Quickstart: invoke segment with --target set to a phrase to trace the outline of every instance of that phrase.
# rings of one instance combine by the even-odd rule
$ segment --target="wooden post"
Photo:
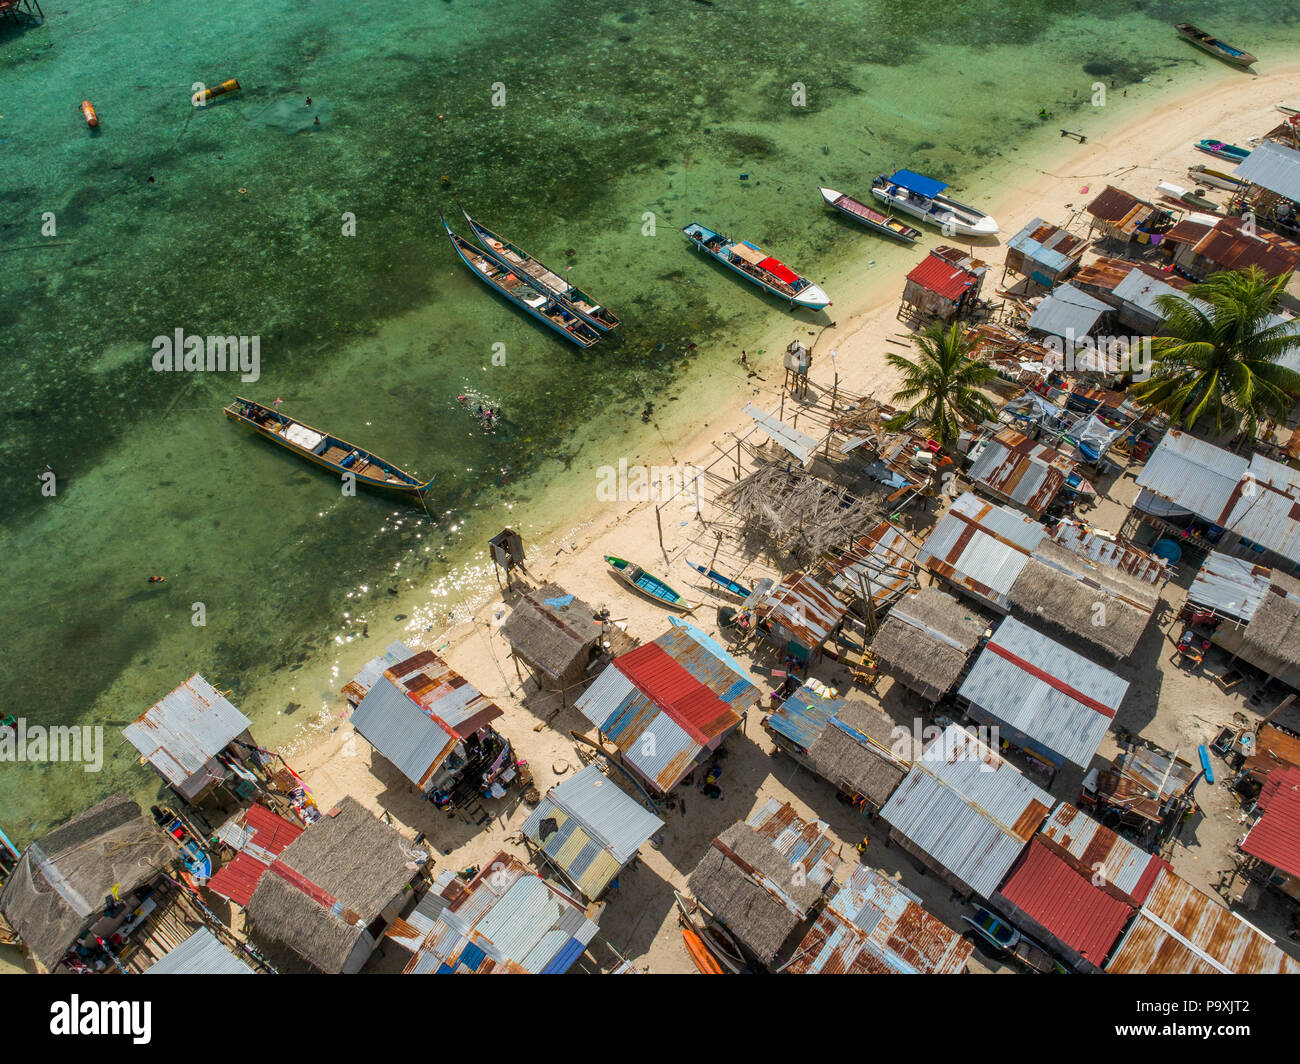
[[[659,545],[664,556],[666,562],[670,561],[667,554],[663,539],[662,530],[662,526],[660,510],[659,506],[655,506],[655,511]]]
[[[1290,694],[1273,710],[1260,722],[1260,726],[1272,720],[1276,715],[1289,706],[1295,701],[1297,696],[1294,694]]]

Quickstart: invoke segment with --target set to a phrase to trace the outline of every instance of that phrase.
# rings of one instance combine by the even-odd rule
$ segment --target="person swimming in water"
[[[165,581],[165,577],[158,575],[153,575],[148,578],[148,582],[152,584],[155,583],[160,583]]]

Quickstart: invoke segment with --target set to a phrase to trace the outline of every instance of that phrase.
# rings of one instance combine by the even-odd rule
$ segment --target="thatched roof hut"
[[[1132,653],[1150,621],[1159,601],[1159,590],[1145,581],[1106,565],[1087,566],[1079,554],[1049,540],[1042,540],[1028,559],[1008,594],[1013,611],[1056,626],[1120,658]]]
[[[44,969],[53,970],[71,945],[102,913],[104,900],[117,887],[121,898],[154,878],[177,854],[169,840],[126,794],[118,792],[28,846],[0,896],[0,911]]]
[[[893,721],[868,703],[858,700],[847,700],[837,704],[828,726],[809,748],[809,756],[819,774],[845,791],[864,796],[877,808],[881,807],[906,775],[915,754],[910,736],[899,740]]]
[[[1300,665],[1300,581],[1275,569],[1271,576],[1268,590],[1243,633],[1240,653],[1242,657],[1273,675],[1294,672]]]
[[[874,638],[871,648],[881,666],[902,684],[932,702],[938,701],[955,685],[990,622],[988,617],[936,588],[924,588],[915,594],[907,596],[894,606]]]
[[[522,596],[501,629],[501,634],[511,646],[514,656],[525,663],[544,685],[557,689],[568,687],[583,680],[593,646],[598,646],[604,628],[589,605],[567,593],[556,584],[547,584]]]
[[[716,838],[687,881],[692,893],[765,965],[771,965],[822,895],[822,888],[808,880],[797,886],[790,862],[748,824],[741,822],[732,825]],[[766,885],[761,885],[754,872],[763,877]]]
[[[413,850],[397,831],[377,818],[352,797],[345,797],[334,811],[301,833],[262,877],[246,911],[255,928],[255,940],[276,954],[281,970],[314,970],[332,974],[359,970],[376,944],[366,928],[382,915],[390,919],[428,854]]]

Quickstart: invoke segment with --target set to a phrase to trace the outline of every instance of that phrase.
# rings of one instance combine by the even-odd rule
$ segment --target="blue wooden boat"
[[[457,200],[471,231],[489,255],[514,273],[524,275],[535,288],[566,305],[585,321],[603,333],[619,328],[620,321],[610,310],[517,246],[475,221]]]
[[[599,340],[602,334],[588,324],[567,304],[551,296],[533,284],[531,279],[521,275],[501,261],[482,252],[452,231],[445,218],[439,214],[453,247],[462,261],[477,277],[512,303],[579,346],[589,348]]]
[[[280,446],[316,464],[342,474],[349,473],[360,483],[408,495],[423,496],[433,481],[423,481],[367,451],[330,434],[315,429],[274,409],[240,396],[223,410],[229,418],[250,428]]]
[[[1235,164],[1240,163],[1251,154],[1250,150],[1217,140],[1209,139],[1202,139],[1195,144],[1196,149],[1215,157],[1224,159]]]
[[[748,241],[735,241],[698,223],[692,223],[683,228],[683,233],[695,247],[769,293],[787,300],[792,308],[799,307],[814,310],[822,310],[832,302],[822,289]]]
[[[727,577],[704,565],[693,563],[688,560],[687,564],[710,580],[710,581],[726,590],[743,597],[748,597],[751,592],[738,582]]]
[[[687,601],[683,595],[661,578],[649,573],[636,564],[616,556],[605,556],[605,559],[618,577],[635,590],[662,605],[675,606],[688,613],[693,611],[699,604]]]

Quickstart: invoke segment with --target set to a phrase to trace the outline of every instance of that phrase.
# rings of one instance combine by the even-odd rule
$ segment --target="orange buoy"
[[[207,88],[193,94],[192,103],[197,106],[201,105],[215,98],[233,91],[238,91],[241,87],[237,79],[232,78],[213,88]]]
[[[88,126],[94,128],[98,126],[99,122],[95,109],[89,100],[83,100],[80,106],[80,109]]]

